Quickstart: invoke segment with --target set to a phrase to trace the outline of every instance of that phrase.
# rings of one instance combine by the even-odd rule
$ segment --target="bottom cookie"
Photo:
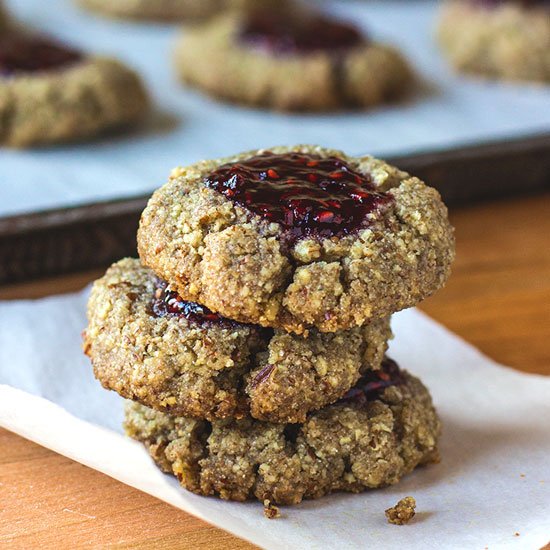
[[[144,444],[162,471],[176,475],[184,488],[201,495],[216,495],[224,499],[243,501],[250,498],[282,504],[295,504],[305,499],[317,498],[335,491],[357,492],[394,484],[420,464],[438,461],[437,442],[440,431],[440,423],[428,391],[418,379],[399,369],[393,361],[386,360],[381,370],[368,373],[338,402],[312,414],[301,424],[272,424],[251,419],[208,421],[172,416],[129,401],[126,411],[125,428],[128,435]]]

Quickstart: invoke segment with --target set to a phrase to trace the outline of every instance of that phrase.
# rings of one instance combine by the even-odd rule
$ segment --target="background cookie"
[[[368,326],[328,335],[311,330],[308,338],[237,323],[211,313],[197,305],[182,301],[136,260],[125,259],[112,266],[103,278],[95,283],[88,307],[89,326],[85,333],[85,350],[92,360],[95,374],[105,387],[116,391],[123,396],[173,414],[211,419],[242,416],[249,413],[256,418],[278,422],[299,422],[305,420],[306,413],[338,400],[366,370],[379,368],[391,334],[388,319],[377,321]]]
[[[2,0],[0,0],[0,31],[4,30],[6,27],[8,22],[7,15]]]
[[[367,376],[347,398],[310,415],[303,424],[291,425],[262,423],[248,418],[240,420],[210,422],[169,416],[137,404],[128,404],[125,427],[128,435],[143,442],[158,465],[166,472],[175,474],[186,489],[202,495],[217,495],[222,498],[241,501],[250,498],[265,499],[282,504],[295,504],[306,498],[317,498],[334,491],[357,492],[393,484],[420,464],[436,460],[440,424],[428,392],[418,379],[398,369],[393,362],[387,361],[383,368],[391,381],[385,388],[375,385],[376,370]]]
[[[175,170],[167,184],[154,193],[142,215],[138,235],[138,246],[142,262],[174,286],[183,299],[199,302],[231,319],[302,332],[313,326],[324,332],[347,329],[416,304],[442,286],[448,277],[454,253],[454,240],[446,209],[437,192],[418,179],[372,157],[352,158],[341,152],[313,146],[294,146],[249,152],[229,158],[203,162]]]
[[[178,43],[175,54],[176,68],[182,80],[217,97],[240,103],[284,110],[327,110],[345,107],[367,107],[401,95],[406,92],[411,83],[411,71],[402,56],[393,48],[372,42],[352,26],[318,15],[279,9],[248,14],[231,14],[186,31]]]
[[[542,1],[523,2],[510,0],[487,2],[468,0],[450,0],[445,3],[442,9],[438,29],[438,38],[451,63],[459,70],[465,72],[512,80],[550,81],[550,3]]]
[[[220,13],[220,11],[231,9],[247,9],[251,7],[267,5],[280,5],[285,0],[76,0],[80,5],[107,15],[126,18],[172,21],[185,21],[206,18]]]
[[[87,56],[78,51],[46,38],[30,35],[17,30],[0,34],[0,133],[0,144],[18,147],[77,140],[97,135],[107,130],[125,125],[141,119],[148,110],[149,104],[147,94],[138,75],[121,63],[111,59]]]

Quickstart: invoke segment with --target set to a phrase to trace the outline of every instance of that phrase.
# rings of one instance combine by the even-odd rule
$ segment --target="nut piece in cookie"
[[[320,111],[354,107],[366,108],[408,93],[413,80],[411,71],[406,61],[396,49],[373,41],[350,23],[339,21],[331,16],[301,9],[263,9],[259,7],[251,12],[230,14],[188,30],[182,35],[175,52],[176,69],[183,81],[216,97],[238,103],[289,111]]]
[[[221,498],[240,501],[253,498],[278,504],[297,504],[303,499],[313,499],[337,491],[358,492],[394,484],[420,464],[429,463],[437,449],[440,425],[428,392],[418,379],[401,370],[394,364],[385,385],[379,386],[361,382],[349,396],[308,416],[305,422],[297,424],[276,424],[257,421],[248,417],[236,420],[219,420],[211,422],[167,415],[135,403],[128,403],[125,424],[126,434],[143,443],[163,470],[171,469],[184,488],[201,495],[215,495]]]
[[[248,152],[228,158],[202,162],[174,171],[168,183],[153,195],[142,215],[138,235],[139,254],[144,264],[173,285],[182,298],[204,304],[210,309],[232,319],[301,333],[313,327],[323,332],[333,332],[358,326],[416,304],[443,286],[449,274],[454,254],[454,240],[446,209],[437,192],[416,178],[372,157],[349,157],[341,152],[314,146],[294,146]]]
[[[20,147],[79,140],[97,135],[111,129],[127,125],[141,119],[149,106],[147,94],[139,77],[132,71],[117,61],[105,58],[87,56],[80,51],[51,39],[13,28],[0,33],[0,133],[0,145]]]
[[[407,496],[399,501],[395,506],[385,510],[385,514],[388,521],[390,523],[398,525],[408,524],[415,515],[416,502],[414,498],[410,496]]]
[[[260,6],[269,6],[280,7],[285,4],[287,0],[76,0],[79,5],[108,16],[140,20],[147,20],[171,22],[183,22],[199,20],[214,16],[225,10],[245,10]]]
[[[438,28],[439,42],[453,66],[460,71],[488,77],[517,81],[531,81],[550,82],[550,3],[546,0],[447,0],[442,7]]]
[[[249,414],[255,418],[276,422],[304,422],[307,414],[339,399],[365,374],[374,369],[383,378],[382,361],[391,333],[387,317],[347,331],[325,334],[311,329],[308,338],[229,320],[196,303],[186,301],[136,260],[126,259],[115,264],[94,285],[88,305],[89,326],[85,332],[85,350],[91,359],[96,376],[106,388],[151,407],[180,416],[192,416],[209,419],[240,417]]]

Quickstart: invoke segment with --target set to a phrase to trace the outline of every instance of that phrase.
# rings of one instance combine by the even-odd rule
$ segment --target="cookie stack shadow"
[[[435,191],[407,174],[371,157],[356,159],[320,147],[300,146],[252,152],[174,170],[168,183],[154,194],[143,214],[138,235],[140,259],[124,259],[113,265],[94,285],[88,305],[89,324],[84,334],[84,348],[102,385],[127,399],[125,429],[128,435],[143,443],[161,470],[176,475],[183,487],[199,494],[240,501],[252,498],[289,505],[337,491],[357,492],[393,484],[420,464],[436,461],[440,424],[429,393],[422,383],[386,356],[392,312],[415,304],[442,286],[448,276],[454,243],[445,208]],[[267,216],[258,190],[270,183],[253,181],[256,173],[297,186],[296,197],[303,195],[307,180],[339,181],[331,204],[341,208],[360,186],[365,193],[349,216],[364,215],[361,226],[347,233],[327,225],[333,236],[318,232],[311,219],[278,221],[275,210]],[[278,204],[276,184],[269,204]],[[240,185],[248,201],[239,199]]]

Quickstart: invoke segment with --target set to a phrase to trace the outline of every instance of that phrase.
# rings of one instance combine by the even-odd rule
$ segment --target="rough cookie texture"
[[[77,0],[78,4],[109,16],[136,19],[145,19],[165,21],[185,21],[201,19],[217,15],[223,10],[246,9],[260,5],[278,5],[283,0]]]
[[[129,124],[141,119],[148,110],[149,104],[148,96],[138,75],[120,62],[110,59],[94,57],[85,59],[71,66],[42,72],[22,73],[8,77],[0,77],[0,144],[16,147],[25,147],[35,145],[78,140],[94,136],[111,129]]]
[[[440,424],[427,390],[418,379],[404,373],[404,383],[384,390],[377,399],[363,403],[337,403],[310,415],[303,424],[288,425],[259,422],[249,418],[238,420],[205,421],[171,416],[134,403],[127,406],[125,427],[128,435],[144,443],[153,458],[165,472],[173,472],[186,489],[202,495],[217,495],[224,499],[243,501],[250,498],[282,504],[295,504],[306,498],[317,498],[334,491],[357,492],[393,484],[420,464],[431,462],[437,454],[437,441],[440,430]]]
[[[412,80],[412,73],[406,61],[397,50],[386,45],[369,42],[362,43],[342,53],[335,54],[331,49],[303,54],[273,55],[240,41],[238,35],[245,16],[241,14],[230,14],[185,31],[175,49],[175,63],[178,73],[183,81],[216,97],[234,102],[289,111],[313,111],[332,110],[347,107],[368,107],[402,95],[409,90]]]
[[[381,213],[373,213],[367,228],[345,236],[320,239],[305,238],[287,247],[281,239],[282,228],[236,204],[220,193],[205,186],[204,178],[221,165],[252,157],[265,151],[254,151],[228,158],[203,162],[174,170],[167,184],[155,192],[143,213],[138,233],[138,246],[142,262],[175,287],[182,298],[203,304],[212,310],[238,321],[276,327],[300,333],[313,326],[326,333],[347,329],[416,304],[440,288],[446,282],[454,255],[454,238],[445,207],[437,191],[416,178],[372,157],[352,158],[341,152],[314,146],[271,147],[273,153],[297,151],[325,157],[338,156],[360,173],[369,175],[376,190],[388,193],[393,203]]]
[[[495,4],[462,0],[446,1],[442,9],[438,29],[438,38],[451,63],[460,71],[510,80],[550,81],[550,5],[536,2],[529,6],[525,6],[520,2],[506,1]]]
[[[126,259],[113,265],[93,287],[88,309],[89,325],[85,333],[85,350],[92,360],[96,376],[106,388],[114,390],[125,397],[176,415],[213,419],[251,415],[256,418],[276,422],[302,422],[309,411],[318,409],[337,400],[354,385],[360,375],[371,369],[379,369],[391,334],[388,319],[379,320],[365,326],[332,334],[325,334],[312,330],[308,338],[230,321],[199,324],[177,315],[155,316],[152,311],[153,298],[158,285],[151,271],[142,267],[138,260]]]

